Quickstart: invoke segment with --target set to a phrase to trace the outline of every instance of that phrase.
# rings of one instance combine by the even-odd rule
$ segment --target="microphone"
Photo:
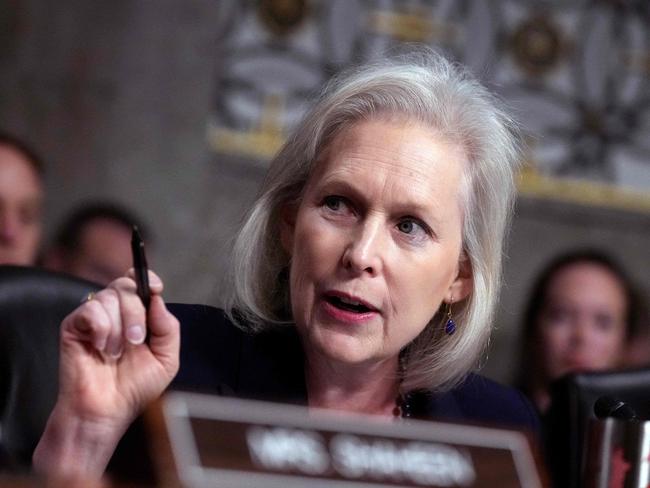
[[[594,412],[597,418],[601,419],[610,418],[614,418],[624,420],[637,420],[638,418],[636,412],[626,403],[619,399],[605,395],[597,399],[594,405]]]

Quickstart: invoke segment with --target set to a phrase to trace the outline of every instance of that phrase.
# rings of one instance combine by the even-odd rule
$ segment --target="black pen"
[[[144,247],[144,243],[137,228],[134,224],[133,229],[131,243],[135,279],[137,286],[137,293],[145,307],[148,311],[150,302],[150,292],[148,276],[148,270]]]

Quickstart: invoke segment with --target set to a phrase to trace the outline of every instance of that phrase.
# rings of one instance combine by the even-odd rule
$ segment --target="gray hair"
[[[289,286],[287,278],[289,259],[280,242],[280,211],[288,203],[298,202],[319,157],[341,130],[358,121],[382,117],[401,117],[424,124],[463,149],[467,157],[461,198],[464,216],[462,241],[463,253],[469,261],[473,277],[473,289],[468,298],[453,305],[452,311],[457,327],[456,334],[449,336],[444,333],[445,307],[441,307],[418,337],[402,351],[403,369],[402,387],[406,390],[423,388],[440,391],[451,388],[476,367],[487,346],[500,287],[503,245],[511,214],[516,190],[514,176],[520,160],[520,138],[516,123],[499,107],[500,102],[460,66],[453,64],[437,53],[427,49],[358,67],[337,77],[325,87],[322,95],[272,161],[259,197],[251,210],[235,243],[231,274],[231,295],[226,306],[230,316],[255,331],[270,324],[288,321]]]

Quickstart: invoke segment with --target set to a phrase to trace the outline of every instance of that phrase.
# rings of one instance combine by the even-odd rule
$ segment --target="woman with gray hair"
[[[67,317],[61,326],[61,393],[33,459],[37,468],[46,472],[90,476],[101,473],[116,443],[132,419],[172,381],[185,386],[206,386],[239,397],[306,404],[310,406],[378,415],[490,422],[535,429],[537,420],[530,404],[518,393],[472,373],[487,345],[501,278],[502,247],[515,193],[514,178],[520,155],[516,125],[498,106],[499,102],[464,71],[433,52],[424,51],[358,68],[333,80],[271,164],[261,192],[236,241],[233,258],[231,296],[225,313],[204,307],[171,315],[161,298],[162,282],[151,274],[153,296],[148,315],[138,297],[132,276],[118,279]],[[186,324],[205,321],[215,324],[206,333]],[[179,319],[183,326],[179,371]]]

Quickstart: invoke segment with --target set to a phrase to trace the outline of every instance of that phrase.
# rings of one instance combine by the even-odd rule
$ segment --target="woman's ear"
[[[293,204],[284,204],[280,211],[280,238],[283,249],[290,257],[293,252],[294,237],[297,214],[297,205]]]
[[[457,276],[451,284],[448,291],[447,295],[444,299],[444,303],[458,302],[465,299],[471,294],[473,287],[473,274],[471,262],[464,251],[462,250],[458,265]]]

